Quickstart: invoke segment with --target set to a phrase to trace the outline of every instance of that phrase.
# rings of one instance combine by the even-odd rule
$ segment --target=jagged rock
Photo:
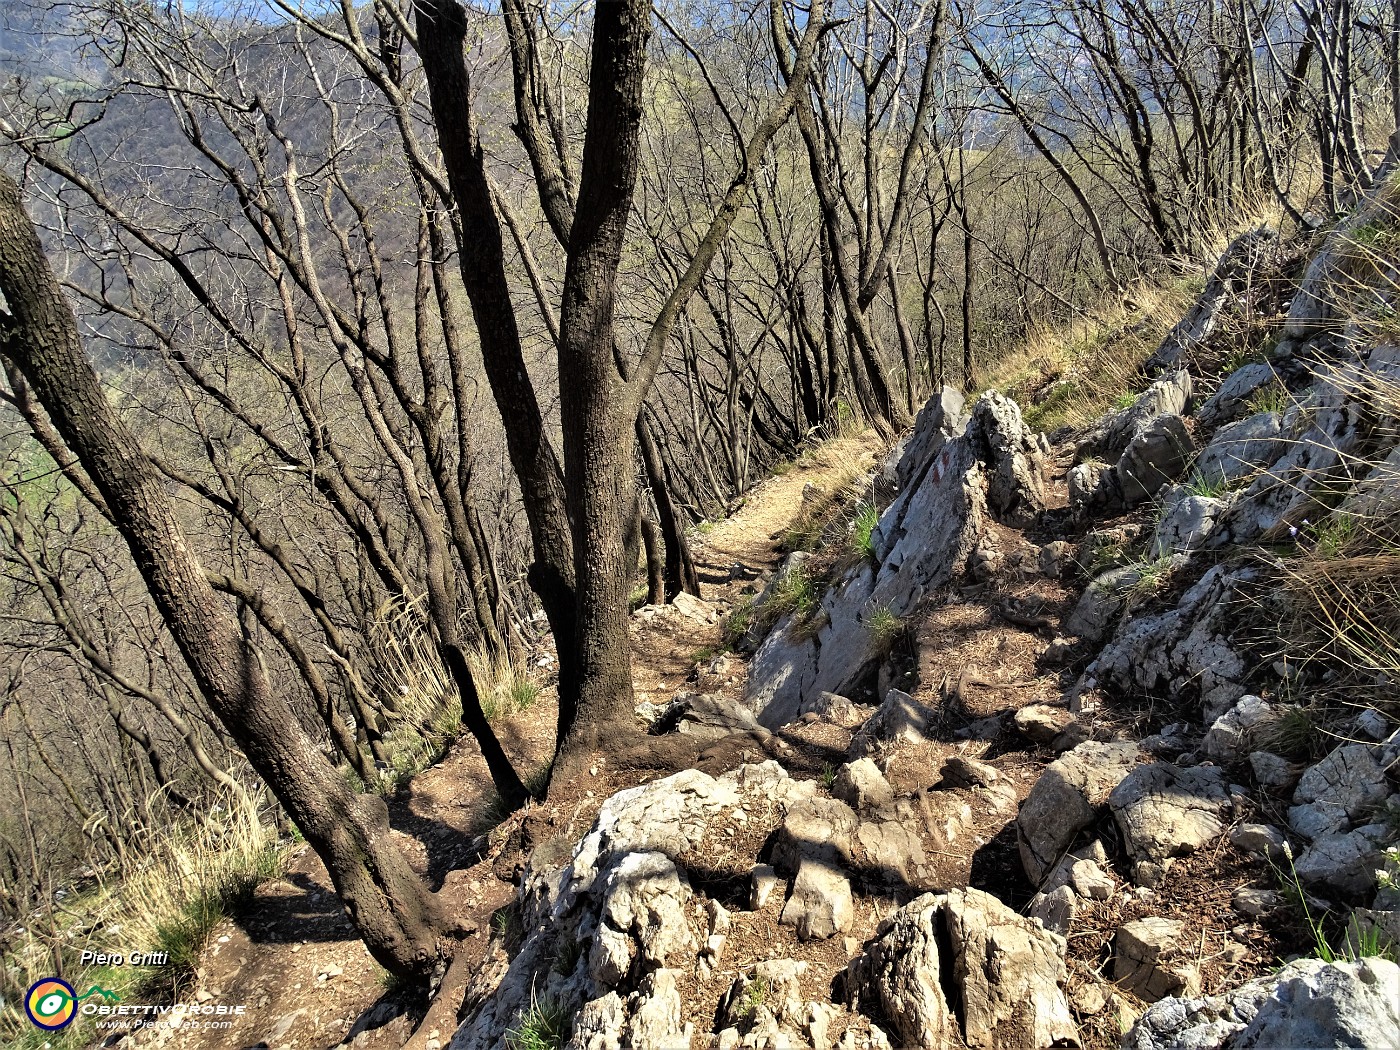
[[[1082,508],[1109,504],[1114,498],[1113,467],[1100,461],[1092,460],[1072,466],[1067,475],[1067,482],[1069,502],[1072,507]]]
[[[1253,276],[1278,242],[1278,233],[1262,226],[1238,236],[1227,247],[1208,278],[1202,294],[1149,358],[1143,367],[1150,375],[1176,364],[1182,356],[1201,346],[1209,337],[1231,306],[1253,282]]]
[[[1158,733],[1149,735],[1139,742],[1139,746],[1145,751],[1157,757],[1173,759],[1185,752],[1192,750],[1198,742],[1191,731],[1191,727],[1185,723],[1173,723],[1163,727]]]
[[[990,894],[970,888],[949,891],[946,906],[947,930],[953,949],[953,977],[961,994],[964,1040],[972,1047],[1005,1048],[1042,1048],[1064,1043],[1078,1044],[1078,1032],[1071,1016],[1064,988],[1066,981],[1063,945],[1032,922],[1015,913]]]
[[[1044,746],[1051,746],[1075,720],[1075,716],[1065,709],[1045,704],[1036,704],[1018,710],[1012,718],[1018,732],[1034,743]]]
[[[1397,446],[1362,479],[1353,486],[1340,506],[1342,512],[1361,519],[1379,521],[1389,515],[1400,501],[1400,446]]]
[[[1017,821],[1018,843],[1023,866],[1032,884],[1039,884],[1046,873],[1058,862],[1079,832],[1091,823],[1114,789],[1136,764],[1139,753],[1136,744],[1125,742],[1104,743],[1086,742],[1071,750],[1046,767],[1022,806]]]
[[[867,944],[865,954],[852,961],[847,970],[847,987],[854,997],[874,999],[904,1047],[939,1048],[957,1044],[960,1036],[956,1020],[942,991],[944,963],[940,958],[938,934],[945,897],[927,893],[899,910],[880,925],[876,938]]]
[[[961,1044],[1004,1050],[1049,1047],[1058,1043],[1078,1043],[1078,1033],[1070,1014],[1064,988],[1066,976],[1060,943],[1037,924],[1016,914],[991,895],[967,888],[944,895],[927,894],[910,903],[881,924],[865,955],[852,962],[847,972],[847,986],[860,997],[875,1000],[905,1046],[933,1049]],[[948,1005],[943,986],[952,986],[962,1004],[963,1031]],[[940,956],[940,935],[946,935],[952,958]]]
[[[1169,763],[1156,762],[1134,769],[1111,793],[1109,802],[1129,853],[1140,868],[1134,871],[1138,885],[1153,885],[1139,876],[1145,871],[1156,871],[1172,858],[1187,854],[1219,838],[1231,808],[1228,786],[1218,768],[1205,766],[1184,768]]]
[[[1240,914],[1252,917],[1259,917],[1273,912],[1284,904],[1283,896],[1275,891],[1241,887],[1234,892],[1232,902],[1234,909]]]
[[[1079,460],[1088,457],[1112,458],[1121,456],[1135,438],[1144,432],[1161,416],[1180,416],[1187,413],[1193,389],[1192,378],[1186,370],[1180,370],[1156,380],[1134,400],[1133,404],[1109,416],[1078,444],[1076,456]]]
[[[1210,486],[1235,483],[1273,465],[1287,450],[1287,443],[1283,440],[1282,418],[1278,412],[1266,411],[1221,428],[1198,456],[1192,468],[1193,476],[1202,484]]]
[[[1299,781],[1304,768],[1302,764],[1291,762],[1283,757],[1268,751],[1255,751],[1250,753],[1249,760],[1256,782],[1262,787],[1278,791],[1291,791]]]
[[[945,408],[936,401],[926,406],[899,467],[900,476],[908,479],[872,531],[875,561],[854,566],[823,593],[817,610],[800,621],[791,613],[776,625],[755,654],[750,665],[745,697],[761,725],[774,729],[797,719],[805,698],[822,691],[841,693],[864,681],[885,656],[868,622],[873,614],[909,617],[928,593],[947,584],[965,565],[983,537],[988,476],[998,465],[984,461],[994,441],[983,431],[995,413],[975,411],[960,435],[950,437]]]
[[[1257,824],[1241,824],[1231,831],[1229,837],[1232,844],[1243,851],[1275,858],[1283,856],[1289,845],[1281,830],[1271,825]]]
[[[1218,517],[1229,504],[1227,500],[1189,493],[1180,487],[1174,487],[1164,500],[1165,510],[1157,524],[1148,555],[1153,560],[1194,551],[1206,546]]]
[[[1127,923],[1119,928],[1114,941],[1114,979],[1117,984],[1148,1002],[1154,1002],[1167,996],[1182,994],[1191,995],[1199,992],[1199,973],[1191,963],[1177,960],[1178,944],[1184,925],[1181,921],[1158,917],[1151,917]]]
[[[986,502],[994,519],[1013,527],[1025,527],[1031,524],[1045,507],[1045,461],[1035,435],[1025,427],[1017,403],[991,390],[977,401],[973,411],[973,432],[978,434],[981,442],[980,457],[988,464]]]
[[[1360,893],[1376,886],[1376,870],[1381,866],[1381,850],[1392,836],[1386,824],[1369,824],[1348,832],[1324,836],[1318,839],[1295,860],[1295,870],[1298,878],[1306,883],[1326,885],[1346,893]]]
[[[1384,778],[1384,770],[1373,755],[1373,746],[1362,744],[1347,744],[1339,747],[1303,774],[1294,792],[1294,802],[1298,804],[1316,803],[1341,809],[1348,818],[1355,819],[1385,800],[1390,793]]]
[[[1201,749],[1214,760],[1223,764],[1229,764],[1239,760],[1252,749],[1252,744],[1261,731],[1271,725],[1278,712],[1274,707],[1257,696],[1245,695],[1226,714],[1215,720],[1202,741]]]
[[[685,905],[690,896],[689,886],[672,861],[662,853],[642,852],[624,854],[604,877],[601,919],[589,956],[589,975],[602,986],[614,986],[630,969],[638,950],[652,967],[664,967],[695,946],[685,915]]]
[[[967,423],[964,397],[957,389],[944,385],[920,410],[911,435],[894,469],[898,492],[903,493],[916,483],[922,470],[932,461],[945,443],[962,433]]]
[[[846,802],[858,812],[863,813],[884,808],[892,802],[894,797],[893,789],[873,761],[866,757],[843,765],[837,774],[831,789],[834,796]]]
[[[1380,958],[1331,963],[1309,958],[1288,963],[1278,973],[1253,980],[1223,995],[1200,998],[1169,998],[1152,1005],[1125,1036],[1121,1050],[1264,1050],[1287,1047],[1382,1047],[1392,1032],[1400,1031],[1400,966]]]
[[[1267,363],[1251,363],[1243,366],[1228,376],[1211,396],[1196,410],[1195,417],[1198,423],[1206,428],[1232,421],[1244,411],[1256,391],[1277,380],[1278,376],[1273,366]]]
[[[1124,506],[1131,508],[1151,498],[1165,486],[1181,477],[1185,470],[1194,448],[1190,435],[1179,415],[1163,415],[1155,419],[1130,442],[1115,468]]]
[[[791,892],[779,919],[780,924],[794,926],[800,940],[826,939],[851,929],[854,914],[850,883],[846,875],[830,861],[803,856],[794,879]]]
[[[878,742],[892,742],[905,741],[913,743],[923,742],[932,713],[907,693],[897,689],[889,689],[880,707],[870,717],[852,739],[849,750],[852,755],[864,755],[872,751]]]
[[[703,856],[719,847],[721,816],[744,807],[753,813],[789,810],[815,793],[813,783],[793,781],[776,762],[742,766],[717,779],[692,769],[617,793],[604,801],[591,829],[577,845],[570,864],[537,870],[528,867],[521,890],[521,926],[528,933],[512,959],[498,951],[483,961],[465,999],[466,1018],[452,1040],[454,1050],[495,1050],[538,996],[549,996],[577,1017],[574,1046],[688,1045],[689,1032],[679,1024],[680,1006],[673,971],[700,966],[710,924],[693,929],[685,904],[690,889],[676,858],[692,853]],[[588,947],[569,974],[556,970],[557,945],[566,939]]]
[[[1212,723],[1244,695],[1245,662],[1231,647],[1227,635],[1235,615],[1234,592],[1249,585],[1257,576],[1252,569],[1229,571],[1217,564],[1183,594],[1175,609],[1160,614],[1134,617],[1125,622],[1084,673],[1086,677],[1125,691],[1164,692],[1174,700],[1184,700],[1197,692],[1206,719]]]
[[[680,693],[663,716],[664,721],[676,720],[676,732],[708,739],[718,739],[734,733],[748,732],[767,733],[759,725],[751,710],[739,701],[712,694]]]
[[[1000,775],[997,769],[988,763],[962,756],[956,755],[948,758],[942,767],[941,776],[943,783],[951,788],[968,787],[990,787],[999,781]]]

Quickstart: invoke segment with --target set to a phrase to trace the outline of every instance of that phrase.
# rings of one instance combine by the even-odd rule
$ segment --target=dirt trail
[[[318,1050],[349,1045],[361,1050],[396,1050],[405,1043],[427,1005],[423,991],[398,988],[357,940],[319,859],[304,845],[294,855],[287,873],[260,886],[247,913],[217,926],[183,1000],[207,1006],[245,1006],[226,1029],[205,1030],[186,1025],[148,1029],[125,1041],[128,1046],[212,1049]],[[484,763],[471,740],[461,737],[438,763],[423,771],[389,801],[395,836],[415,868],[477,929],[462,950],[479,959],[499,911],[513,900],[523,821],[517,817],[502,827],[513,832],[484,835],[494,797]],[[705,599],[723,603],[779,561],[779,539],[801,510],[803,489],[873,464],[873,437],[862,435],[826,443],[805,454],[791,469],[754,487],[735,514],[693,538]],[[717,642],[721,624],[642,615],[634,618],[634,677],[638,702],[664,703],[696,673],[696,652]],[[546,686],[530,709],[502,719],[496,727],[504,745],[526,775],[543,768],[552,750],[556,703],[552,686]],[[636,772],[599,770],[597,780],[537,808],[542,816],[582,834],[601,800],[638,779]],[[742,688],[741,665],[722,681],[706,680],[707,690],[736,692]],[[452,1030],[449,1016],[438,1029],[418,1033],[414,1045],[426,1046],[429,1037],[446,1042]]]

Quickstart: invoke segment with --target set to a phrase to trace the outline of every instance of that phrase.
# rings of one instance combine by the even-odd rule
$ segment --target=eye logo
[[[30,987],[25,999],[25,1008],[28,1018],[35,1026],[48,1031],[57,1031],[67,1026],[72,1020],[76,1012],[76,993],[70,984],[56,977],[43,978]]]

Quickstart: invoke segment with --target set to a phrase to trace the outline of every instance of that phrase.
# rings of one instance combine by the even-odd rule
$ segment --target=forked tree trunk
[[[243,638],[236,618],[216,594],[181,529],[161,476],[108,400],[84,354],[75,321],[22,206],[18,187],[0,170],[0,353],[22,372],[59,433],[100,492],[152,596],[208,704],[324,862],[337,891],[375,959],[394,974],[424,972],[436,962],[444,923],[438,904],[390,840],[386,806],[380,798],[354,793],[299,725],[289,706],[275,695]]]

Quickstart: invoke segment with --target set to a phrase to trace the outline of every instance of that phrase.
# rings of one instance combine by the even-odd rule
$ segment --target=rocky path
[[[398,989],[358,942],[317,857],[303,845],[294,853],[287,873],[258,887],[250,910],[217,926],[183,999],[191,1003],[246,1006],[227,1029],[205,1030],[190,1026],[152,1028],[127,1040],[130,1046],[224,1050],[234,1047],[305,1050],[351,1045],[360,1050],[397,1050],[408,1039],[427,1005],[422,994]],[[638,701],[662,704],[702,672],[707,686],[736,697],[742,693],[742,665],[736,660],[720,675],[697,669],[695,654],[717,643],[723,604],[774,566],[780,557],[778,540],[800,509],[804,487],[873,462],[872,438],[868,435],[835,440],[810,452],[790,470],[753,488],[736,514],[693,536],[705,599],[717,604],[697,617],[643,614],[634,619],[634,676]],[[396,837],[416,868],[479,929],[464,949],[474,959],[483,956],[488,938],[505,920],[497,914],[514,900],[522,847],[518,818],[492,837],[482,858],[479,837],[489,826],[492,799],[485,765],[469,740],[459,739],[440,762],[421,772],[390,801]],[[553,688],[546,687],[530,710],[511,714],[496,726],[504,745],[526,771],[540,768],[552,751],[555,710]],[[629,785],[629,773],[600,771],[596,782],[560,791],[545,810],[581,833],[607,793]],[[450,1028],[422,1030],[414,1044],[423,1048],[450,1035]]]

